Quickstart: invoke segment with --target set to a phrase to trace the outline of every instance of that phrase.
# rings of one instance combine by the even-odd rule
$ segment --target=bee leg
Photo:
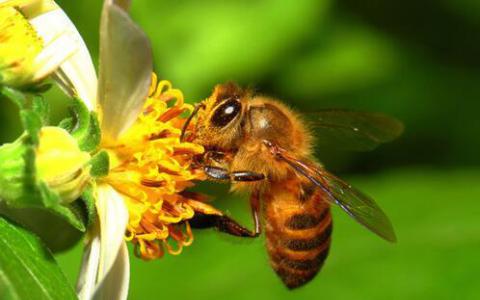
[[[254,230],[253,236],[256,237],[260,235],[261,233],[261,225],[259,217],[260,207],[260,196],[258,191],[254,191],[250,197],[250,201],[251,211],[254,223]]]
[[[231,173],[226,169],[214,166],[204,166],[204,172],[211,178],[217,180],[226,180],[246,182],[257,181],[265,179],[265,175],[249,171],[236,171]]]
[[[230,175],[227,169],[222,168],[213,166],[204,166],[203,168],[206,175],[212,179],[219,180],[230,180]]]
[[[231,180],[236,181],[246,182],[255,181],[259,181],[265,179],[265,175],[260,173],[257,173],[249,171],[236,171],[231,173]]]
[[[196,213],[194,217],[190,221],[190,225],[194,228],[216,228],[220,231],[234,236],[243,237],[258,237],[261,233],[261,227],[259,217],[259,208],[260,208],[258,192],[254,192],[251,197],[250,201],[254,223],[254,231],[249,230],[231,218],[227,216],[211,215],[200,213]]]
[[[194,217],[189,221],[191,226],[198,229],[198,228],[202,229],[209,228],[215,228],[222,232],[235,236],[242,237],[257,237],[257,234],[244,227],[237,222],[231,218],[227,216],[209,215],[200,213],[196,213]]]

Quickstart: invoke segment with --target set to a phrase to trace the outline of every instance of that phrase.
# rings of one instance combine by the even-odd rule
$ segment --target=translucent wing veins
[[[322,168],[297,159],[284,149],[279,147],[268,141],[263,141],[270,149],[273,155],[277,158],[284,161],[288,164],[298,173],[304,176],[321,189],[329,199],[333,203],[339,206],[354,219],[371,231],[386,240],[392,242],[396,242],[396,236],[392,225],[388,218],[378,205],[372,199],[337,177],[329,173]]]

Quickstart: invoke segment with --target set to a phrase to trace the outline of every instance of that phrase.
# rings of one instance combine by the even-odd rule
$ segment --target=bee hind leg
[[[254,222],[254,232],[245,227],[241,225],[236,221],[229,217],[224,215],[211,215],[200,213],[196,213],[194,217],[190,221],[190,225],[194,228],[215,228],[222,232],[235,236],[240,237],[249,237],[253,238],[259,236],[261,232],[261,225],[259,219],[259,201],[258,192],[253,192],[251,199],[251,204],[252,214]]]

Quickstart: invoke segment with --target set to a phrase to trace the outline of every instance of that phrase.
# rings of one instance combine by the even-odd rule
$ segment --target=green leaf
[[[63,217],[60,217],[51,211],[41,207],[28,207],[18,208],[10,207],[5,204],[0,203],[0,215],[6,216],[19,224],[39,237],[52,252],[58,252],[67,250],[77,244],[82,237],[84,233],[71,226]]]
[[[69,285],[65,276],[48,250],[43,245],[38,238],[31,233],[17,225],[15,225],[5,219],[0,217],[0,258],[0,298],[8,300],[21,299],[77,299],[74,290]]]

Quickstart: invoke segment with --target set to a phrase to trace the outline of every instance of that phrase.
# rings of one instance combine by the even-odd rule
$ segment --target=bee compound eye
[[[215,110],[211,119],[212,124],[217,127],[223,127],[227,125],[240,113],[241,109],[241,103],[236,99],[228,100],[222,104]]]

